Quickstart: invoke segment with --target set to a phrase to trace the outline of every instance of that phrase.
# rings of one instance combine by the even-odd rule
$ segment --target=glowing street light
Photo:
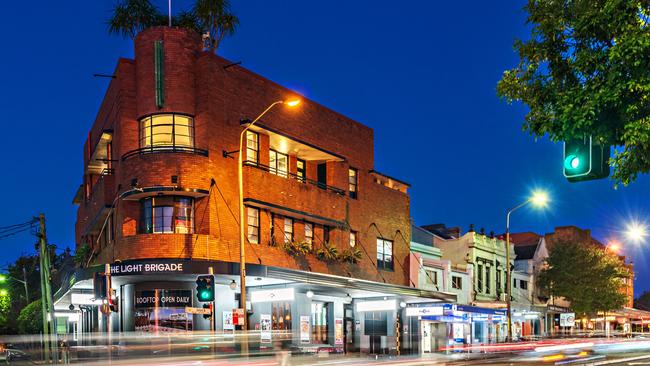
[[[637,242],[643,242],[648,235],[647,228],[643,225],[637,222],[633,222],[628,225],[626,230],[625,235],[628,239]]]
[[[543,208],[547,206],[549,201],[549,196],[546,191],[536,190],[532,194],[527,200],[511,209],[507,212],[506,223],[506,293],[507,315],[507,337],[508,341],[512,341],[512,320],[511,297],[511,286],[512,282],[511,278],[510,259],[510,214],[520,208],[530,204],[538,208]]]
[[[240,234],[240,305],[246,312],[246,289],[245,246],[245,228],[246,218],[244,210],[243,197],[243,145],[246,132],[268,112],[277,105],[283,104],[289,107],[294,107],[300,104],[300,99],[291,99],[289,100],[280,100],[272,103],[260,114],[243,129],[240,135],[238,159],[238,178],[239,206],[240,218],[239,222]],[[247,330],[248,326],[246,317],[244,317],[243,329]],[[248,345],[245,341],[243,345]]]
[[[5,289],[0,289],[0,296],[2,296],[3,297],[8,295],[8,291]]]

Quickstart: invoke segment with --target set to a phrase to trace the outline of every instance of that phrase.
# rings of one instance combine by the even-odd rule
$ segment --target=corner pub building
[[[83,182],[73,200],[77,204],[76,245],[90,247],[87,264],[76,270],[54,296],[59,330],[65,326],[82,345],[88,332],[106,332],[109,325],[114,332],[181,332],[210,329],[209,320],[185,312],[185,307],[202,307],[195,294],[196,276],[214,269],[216,286],[215,331],[232,332],[232,310],[239,307],[239,209],[237,153],[243,153],[243,197],[245,213],[248,329],[260,334],[260,347],[271,342],[275,330],[291,333],[291,344],[306,347],[328,346],[353,352],[394,353],[398,345],[395,325],[407,303],[419,302],[454,302],[453,294],[420,290],[410,286],[408,269],[410,226],[408,184],[373,170],[373,130],[303,97],[298,107],[276,106],[245,134],[244,151],[238,152],[240,132],[273,102],[298,98],[297,94],[221,57],[202,50],[200,36],[189,30],[158,26],[141,32],[135,39],[135,59],[120,59],[84,146]],[[93,273],[103,271],[109,263],[117,311],[110,313],[110,322],[100,311],[92,290]],[[324,260],[315,253],[331,253],[332,247],[356,261]],[[408,338],[400,334],[402,354],[409,346]],[[308,246],[310,252],[296,255],[296,248]]]

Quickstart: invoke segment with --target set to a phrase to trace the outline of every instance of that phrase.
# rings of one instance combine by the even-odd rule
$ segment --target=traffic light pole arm
[[[511,277],[510,254],[510,217],[513,212],[525,206],[530,203],[532,199],[529,199],[516,206],[508,211],[506,217],[506,249],[505,247],[506,255],[506,293],[507,315],[507,341],[512,341],[512,320],[511,297],[511,290],[512,282]]]

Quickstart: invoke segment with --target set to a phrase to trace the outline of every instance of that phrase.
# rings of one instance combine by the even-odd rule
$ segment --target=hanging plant
[[[284,250],[291,256],[302,257],[308,254],[311,250],[310,244],[304,241],[300,242],[291,241],[289,242],[285,242],[283,245]]]
[[[358,249],[354,248],[350,248],[343,251],[341,255],[341,260],[348,263],[353,264],[357,264],[362,258],[362,252]]]
[[[326,242],[323,243],[317,251],[316,255],[319,260],[331,263],[339,260],[339,256],[338,249]]]

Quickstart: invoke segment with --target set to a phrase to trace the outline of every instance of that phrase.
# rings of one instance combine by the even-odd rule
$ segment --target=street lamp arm
[[[506,232],[509,232],[510,220],[510,215],[515,211],[525,206],[531,202],[531,199],[528,199],[522,203],[512,208],[507,212],[506,223]]]

